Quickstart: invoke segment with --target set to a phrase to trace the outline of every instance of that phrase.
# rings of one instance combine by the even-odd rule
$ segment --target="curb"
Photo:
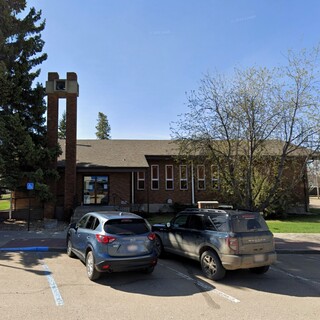
[[[0,248],[0,252],[59,252],[64,253],[66,252],[66,248],[60,248],[62,247],[57,248],[53,247],[17,247],[7,248],[3,247],[5,248]]]
[[[320,250],[314,250],[298,249],[279,249],[281,250],[276,250],[276,253],[279,254],[320,254]]]

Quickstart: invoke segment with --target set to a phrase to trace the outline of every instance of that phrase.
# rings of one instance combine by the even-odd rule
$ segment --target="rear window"
[[[265,221],[261,215],[257,214],[241,214],[243,215],[238,215],[232,216],[232,220],[231,220],[233,232],[246,232],[261,231],[265,231],[269,230],[269,229]]]
[[[206,230],[212,230],[216,231],[223,232],[229,231],[229,224],[227,218],[224,216],[209,215],[208,217],[209,218],[205,220],[205,226]]]
[[[144,219],[114,219],[110,220],[105,223],[104,228],[105,232],[106,232],[110,234],[121,235],[137,235],[146,233],[150,231]]]

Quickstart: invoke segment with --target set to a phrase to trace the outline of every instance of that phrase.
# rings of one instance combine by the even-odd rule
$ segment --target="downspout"
[[[193,160],[191,163],[191,191],[192,203],[194,206],[195,202],[195,197],[194,182],[194,173]]]
[[[149,172],[150,164],[149,167],[146,172],[146,179],[147,195],[147,212],[149,215],[150,211],[150,197],[149,192],[151,184],[150,186],[149,183],[151,183],[149,179]]]
[[[135,199],[134,186],[135,182],[134,184],[134,172],[132,172],[131,177],[132,182],[131,185],[131,204],[134,204],[135,203]]]

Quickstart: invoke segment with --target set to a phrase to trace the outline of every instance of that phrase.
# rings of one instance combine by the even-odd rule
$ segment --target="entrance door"
[[[83,203],[86,204],[95,204],[108,205],[109,203],[109,177],[107,176],[84,176],[83,185]]]

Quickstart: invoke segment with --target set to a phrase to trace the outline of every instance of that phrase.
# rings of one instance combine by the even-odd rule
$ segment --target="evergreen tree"
[[[101,140],[107,140],[111,139],[110,133],[111,129],[106,115],[100,112],[98,114],[98,120],[97,118],[98,123],[96,127],[97,132],[96,133],[96,137]]]
[[[66,113],[65,110],[62,114],[62,118],[60,120],[58,128],[58,138],[61,139],[66,139]]]
[[[25,0],[10,1],[6,0],[0,0],[0,123],[0,185],[15,191],[19,187],[24,188],[27,180],[35,182],[37,195],[43,200],[47,200],[51,197],[45,181],[47,177],[57,176],[57,172],[47,169],[47,164],[53,160],[59,153],[58,145],[54,150],[47,149],[46,136],[45,115],[46,107],[44,99],[45,92],[43,87],[38,83],[34,85],[34,80],[38,77],[40,70],[35,68],[48,58],[42,51],[45,42],[41,39],[41,33],[45,26],[45,22],[41,20],[41,12],[31,8],[25,15],[26,4]]]

